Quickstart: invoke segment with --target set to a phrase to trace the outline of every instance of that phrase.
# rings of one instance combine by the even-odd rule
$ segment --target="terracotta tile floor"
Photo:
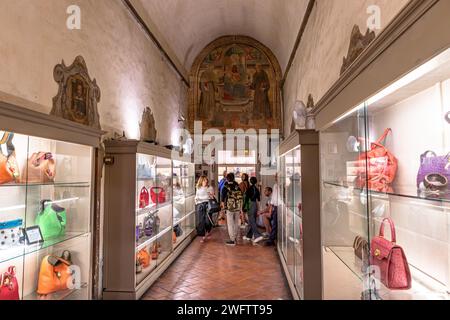
[[[142,300],[165,300],[169,299],[178,300],[274,300],[281,299],[285,300],[292,299],[275,247],[265,247],[261,245],[254,246],[250,243],[240,240],[237,246],[233,247],[224,246],[224,241],[228,238],[225,226],[221,226],[213,230],[212,238],[204,244],[200,243],[200,237],[196,238],[192,243],[155,283],[143,297]]]

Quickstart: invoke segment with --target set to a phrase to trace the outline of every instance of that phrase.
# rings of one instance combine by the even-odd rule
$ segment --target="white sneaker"
[[[245,236],[244,235],[243,240],[247,241],[251,241],[252,239]]]
[[[265,239],[264,238],[263,236],[260,236],[253,240],[254,243],[257,243]]]

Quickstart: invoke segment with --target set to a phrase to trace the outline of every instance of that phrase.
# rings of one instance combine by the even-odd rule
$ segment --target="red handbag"
[[[150,193],[151,191],[151,198],[154,203],[162,203],[166,202],[166,195],[164,189],[161,187],[152,187]]]
[[[367,180],[368,189],[381,192],[393,192],[391,185],[395,178],[398,165],[398,161],[394,155],[382,144],[382,142],[392,130],[389,128],[384,131],[382,136],[375,142],[371,143],[370,150],[361,154],[360,155],[358,160],[361,164],[359,168],[356,181],[357,187],[361,188],[365,188]]]
[[[147,207],[149,204],[149,193],[146,187],[145,186],[141,188],[139,199],[139,208],[142,208],[140,209]]]
[[[395,226],[391,218],[384,218],[380,227],[379,236],[374,237],[371,242],[371,250],[370,261],[371,265],[379,267],[381,281],[388,289],[401,289],[406,290],[411,288],[411,276],[409,266],[404,251],[400,246],[396,244]],[[385,220],[389,223],[391,231],[391,236],[392,240],[390,241],[384,238],[384,224]]]
[[[19,292],[17,279],[15,275],[15,271],[17,269],[13,266],[10,266],[7,272],[1,274],[0,283],[0,300],[19,300]]]

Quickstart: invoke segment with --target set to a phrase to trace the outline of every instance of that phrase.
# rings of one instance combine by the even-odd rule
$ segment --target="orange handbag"
[[[141,249],[137,254],[137,260],[138,260],[140,265],[144,268],[146,268],[151,265],[150,264],[151,260],[151,256],[150,255],[146,249]]]
[[[48,152],[36,152],[38,153],[33,153],[27,162],[27,166],[26,170],[23,170],[23,181],[29,183],[49,183],[53,182],[55,178],[56,168],[56,162],[54,158],[52,153]]]
[[[4,184],[17,181],[19,179],[20,175],[18,166],[17,161],[15,157],[15,149],[12,141],[14,134],[10,132],[4,132],[3,136],[0,140],[0,184]],[[4,155],[1,149],[1,145],[6,145],[7,149],[7,155]]]
[[[61,257],[51,255],[45,256],[42,261],[39,276],[37,293],[41,295],[45,295],[53,293],[59,291],[68,289],[68,284],[74,281],[72,272],[70,266],[72,265],[71,260],[71,255],[69,251],[64,251]]]
[[[381,192],[393,192],[392,184],[395,178],[398,165],[398,160],[382,143],[382,142],[392,130],[389,128],[384,131],[382,136],[375,142],[371,143],[370,150],[361,154],[360,155],[358,160],[361,164],[356,181],[357,188],[366,188],[366,181],[368,189]]]

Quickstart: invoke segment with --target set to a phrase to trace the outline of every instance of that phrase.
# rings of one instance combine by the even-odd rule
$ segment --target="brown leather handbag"
[[[353,244],[354,253],[358,258],[362,260],[364,256],[367,260],[369,252],[369,248],[368,241],[362,237],[360,236],[356,236]]]
[[[14,134],[10,132],[5,132],[0,140],[0,184],[4,184],[12,182],[16,182],[20,179],[20,174],[19,169],[15,155],[15,149],[12,141]],[[7,155],[4,155],[1,149],[1,145],[6,145],[7,149]]]
[[[64,290],[68,289],[68,284],[74,281],[73,274],[70,268],[72,264],[71,259],[71,255],[69,251],[64,251],[61,257],[59,257],[52,255],[45,256],[42,261],[39,276],[37,293],[41,295],[45,295]]]
[[[54,181],[56,172],[56,162],[54,158],[52,153],[48,152],[38,152],[32,154],[28,161],[26,170],[23,170],[23,182],[32,183],[51,183]]]

